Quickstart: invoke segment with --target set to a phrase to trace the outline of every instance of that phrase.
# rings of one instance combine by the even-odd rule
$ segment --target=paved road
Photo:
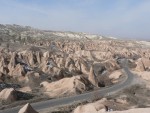
[[[62,98],[49,100],[35,103],[31,104],[35,110],[36,108],[37,112],[38,110],[42,110],[47,108],[54,107],[67,104],[70,104],[76,101],[80,101],[93,99],[95,95],[95,94],[100,96],[104,96],[109,95],[118,91],[124,88],[129,86],[129,84],[130,86],[133,80],[133,74],[129,71],[127,67],[124,67],[124,72],[126,76],[124,80],[121,82],[112,86],[113,87],[109,87],[105,88],[90,92],[85,93],[78,95]],[[18,112],[20,108],[21,107],[14,107],[16,108],[7,109],[2,111],[1,109],[0,113],[18,113]]]

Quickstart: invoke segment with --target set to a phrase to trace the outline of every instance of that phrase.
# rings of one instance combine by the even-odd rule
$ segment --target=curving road
[[[76,101],[80,101],[93,99],[95,95],[103,96],[110,95],[113,93],[114,93],[123,89],[124,88],[129,86],[130,85],[131,85],[133,78],[133,74],[129,71],[127,67],[124,67],[124,72],[126,76],[124,80],[121,82],[112,86],[112,87],[105,88],[90,92],[85,93],[78,95],[67,97],[55,99],[39,102],[31,104],[33,108],[37,110],[37,111],[42,110],[48,108],[59,106],[63,105],[68,104],[74,103]],[[12,109],[1,110],[0,113],[18,113],[18,112],[21,107],[19,106],[20,107],[10,108]]]

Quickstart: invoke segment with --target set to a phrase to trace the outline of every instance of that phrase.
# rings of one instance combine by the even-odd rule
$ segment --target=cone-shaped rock
[[[7,89],[3,89],[0,93],[0,100],[3,100],[7,102],[12,102],[16,101],[17,97],[16,92],[13,88],[5,88]]]
[[[28,103],[20,109],[18,113],[37,113],[39,112],[35,111],[29,103]]]
[[[98,87],[98,81],[93,69],[93,66],[91,66],[90,71],[88,78],[91,83],[95,86]]]

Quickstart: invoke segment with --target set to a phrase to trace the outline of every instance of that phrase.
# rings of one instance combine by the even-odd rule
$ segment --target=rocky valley
[[[10,25],[0,25],[0,112],[5,113],[10,113],[6,110],[16,107],[26,105],[16,112],[21,113],[95,113],[102,113],[106,112],[119,113],[133,113],[140,111],[139,113],[148,113],[150,104],[150,83],[149,85],[150,77],[150,42],[146,41],[124,40],[108,37],[83,33],[65,32],[42,30],[36,29],[28,26]],[[50,107],[46,109],[32,109],[32,103],[43,102],[49,100],[61,99],[70,97],[79,95],[88,94],[89,92],[93,92],[93,97],[88,100],[83,100],[73,103],[74,99],[71,104],[63,104],[60,106]],[[100,95],[95,91],[102,90],[116,86],[126,80],[126,67],[133,75],[133,79],[127,87],[122,88],[112,93],[107,93],[103,96]]]

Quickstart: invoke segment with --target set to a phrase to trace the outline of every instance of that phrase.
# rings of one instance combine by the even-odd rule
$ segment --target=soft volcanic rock
[[[148,58],[141,58],[137,60],[137,64],[136,69],[138,71],[144,71],[149,69],[150,67],[150,59]]]
[[[90,73],[89,74],[88,79],[94,86],[98,87],[98,81],[93,69],[93,65],[90,69]]]
[[[16,66],[14,69],[10,70],[10,73],[8,74],[15,76],[25,76],[26,73],[23,66],[19,64],[17,65]]]
[[[106,99],[102,99],[102,100],[97,101],[93,103],[89,103],[89,104],[79,106],[72,112],[75,113],[104,113],[106,110],[106,106],[102,104],[106,101]]]
[[[13,102],[17,100],[17,98],[16,91],[12,88],[7,88],[3,90],[0,92],[0,99],[5,101],[8,102]]]
[[[116,71],[115,71],[109,75],[109,78],[112,79],[118,79],[122,74],[123,73],[119,70],[118,70]]]
[[[115,70],[120,69],[120,67],[117,62],[116,60],[112,59],[105,61],[104,64],[106,69],[111,72]]]
[[[18,113],[37,113],[39,112],[35,111],[29,103],[28,103],[20,109]]]
[[[140,60],[142,59],[139,59],[136,64],[137,64],[136,69],[138,71],[145,71],[145,68],[142,61]]]
[[[27,87],[28,85],[31,89],[36,87],[40,85],[41,79],[39,73],[35,73],[34,71],[31,71],[27,73],[25,78],[25,82],[27,85]]]
[[[136,109],[131,109],[123,111],[116,111],[110,113],[149,113],[150,112],[150,108],[134,108]],[[96,111],[96,113],[97,113],[97,112]],[[101,112],[100,111],[100,113],[101,113]],[[104,113],[105,113],[105,112],[104,111]],[[106,111],[106,113],[107,113],[107,112]]]
[[[149,71],[145,71],[141,72],[134,71],[132,72],[139,76],[143,79],[149,81],[150,81],[150,72]]]
[[[5,79],[5,75],[4,74],[0,72],[0,82],[3,82]]]
[[[89,82],[85,82],[88,80],[83,79],[79,76],[73,76],[75,77],[68,78],[64,78],[60,80],[55,82],[49,83],[45,81],[40,84],[42,86],[43,86],[45,90],[45,94],[49,96],[50,97],[65,96],[69,95],[83,92],[88,89],[87,83]]]
[[[77,95],[84,92],[88,91],[90,92],[94,91],[92,96],[93,100],[100,98],[97,91],[100,87],[103,90],[108,87],[112,87],[113,90],[113,85],[120,82],[125,80],[126,78],[123,72],[126,71],[126,67],[131,71],[136,71],[135,77],[141,76],[133,80],[133,84],[127,84],[130,85],[136,85],[134,84],[149,86],[150,76],[150,42],[146,41],[124,40],[119,39],[115,39],[111,37],[107,37],[98,35],[92,35],[84,33],[66,32],[43,30],[32,28],[28,26],[10,25],[0,25],[0,92],[0,108],[4,108],[9,104],[14,101],[24,102],[26,100],[33,98],[31,101],[35,100],[39,100],[50,97],[50,98],[65,97],[72,95]],[[75,112],[81,113],[83,112],[87,113],[102,112],[106,111],[106,107],[108,111],[117,110],[121,110],[133,107],[140,107],[149,106],[148,103],[150,103],[148,98],[149,94],[148,89],[143,87],[133,87],[133,90],[128,90],[117,92],[114,96],[108,93],[105,95],[109,100],[107,101],[109,104],[100,103],[92,104],[88,104],[86,108],[86,106],[79,106]],[[30,112],[35,113],[31,106],[28,103],[20,112],[28,113]],[[112,96],[116,97],[122,93],[126,93],[132,98],[120,98],[116,100],[116,105],[114,102],[114,98]],[[15,102],[10,105],[15,107],[19,102]],[[136,90],[138,89],[142,89],[142,91]],[[113,106],[108,106],[113,103]],[[120,104],[124,104],[121,107]],[[109,101],[110,99],[113,101]]]
[[[31,92],[32,91],[31,87],[27,86],[26,87],[20,88],[19,87],[19,91],[24,92]]]
[[[150,59],[148,58],[143,58],[141,59],[146,70],[149,69],[150,65]]]
[[[12,53],[11,57],[8,67],[9,71],[10,70],[15,68],[17,62],[16,61],[17,55],[14,51],[14,53]]]

